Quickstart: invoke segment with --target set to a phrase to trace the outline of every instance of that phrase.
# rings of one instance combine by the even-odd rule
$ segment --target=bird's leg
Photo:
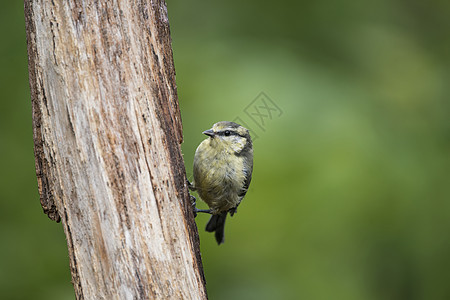
[[[212,214],[212,213],[211,209],[197,209],[195,206],[195,212],[198,213],[198,212]]]

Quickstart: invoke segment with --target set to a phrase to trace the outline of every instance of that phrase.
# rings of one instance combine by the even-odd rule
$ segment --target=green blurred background
[[[228,220],[225,244],[218,247],[212,235],[203,231],[208,216],[200,215],[197,220],[201,236],[202,255],[210,299],[394,299],[450,299],[450,2],[445,0],[317,1],[195,1],[168,1],[178,88],[183,120],[185,140],[183,147],[188,176],[192,176],[192,159],[197,145],[205,137],[200,133],[218,120],[233,120],[238,117],[248,125],[258,137],[254,142],[255,162],[253,181],[238,214]],[[61,225],[48,220],[40,208],[35,177],[25,34],[22,1],[3,1],[0,13],[2,40],[0,44],[0,155],[1,161],[0,186],[0,294],[2,299],[73,299],[66,245]],[[266,119],[262,129],[255,124],[244,110],[263,91],[284,113]]]

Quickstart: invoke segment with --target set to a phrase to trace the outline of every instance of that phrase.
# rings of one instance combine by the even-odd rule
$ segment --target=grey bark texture
[[[25,0],[25,16],[27,36],[37,179],[42,207],[51,219],[62,222],[67,240],[72,279],[77,299],[207,299],[199,248],[199,242],[188,193],[183,158],[181,154],[182,127],[178,102],[166,4],[161,0],[110,1],[104,0]]]

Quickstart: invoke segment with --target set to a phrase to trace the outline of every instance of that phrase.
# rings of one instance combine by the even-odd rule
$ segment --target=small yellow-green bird
[[[247,192],[252,177],[253,165],[253,152],[252,141],[248,130],[236,123],[227,121],[215,123],[212,128],[203,132],[208,138],[201,142],[195,153],[193,171],[194,179],[194,183],[189,185],[191,190],[196,190],[203,201],[207,203],[210,209],[206,210],[200,210],[195,208],[195,212],[203,212],[213,214],[206,226],[206,231],[215,233],[216,240],[219,245],[224,242],[224,230],[225,220],[228,212],[232,217]]]

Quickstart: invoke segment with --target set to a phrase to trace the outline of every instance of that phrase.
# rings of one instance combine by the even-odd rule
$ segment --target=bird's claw
[[[193,209],[194,219],[197,215],[196,200],[196,199],[193,195],[189,195],[190,197],[191,204]]]
[[[194,191],[196,190],[195,186],[188,180],[186,178],[187,187],[188,185],[189,190]]]

